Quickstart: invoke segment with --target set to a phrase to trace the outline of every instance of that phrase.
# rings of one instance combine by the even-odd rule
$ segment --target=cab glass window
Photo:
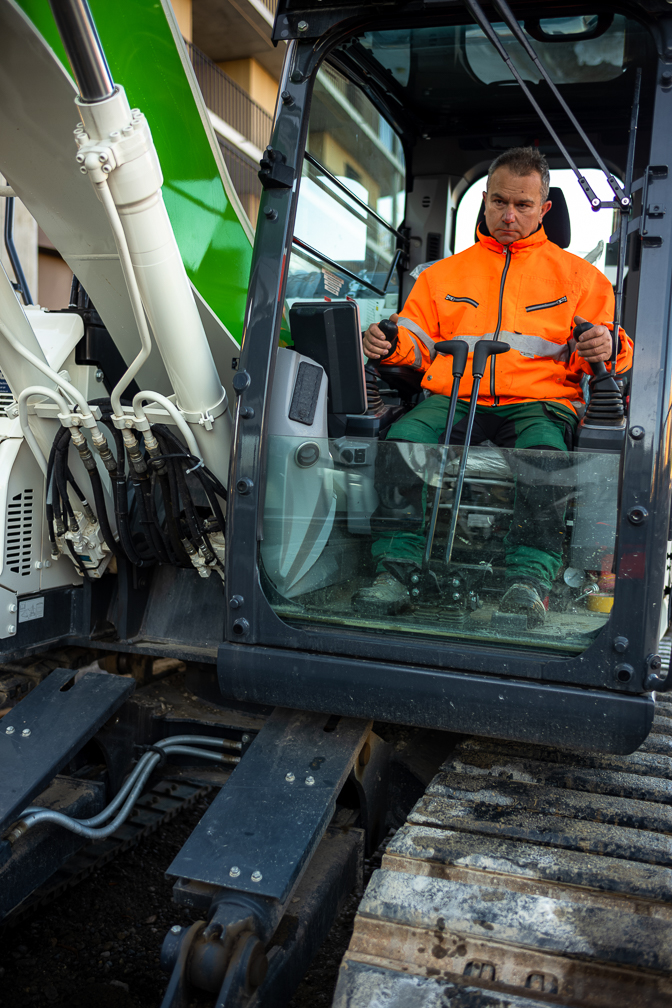
[[[535,49],[556,84],[583,83],[613,80],[623,72],[625,52],[625,18],[617,14],[606,30],[597,37],[590,37],[597,27],[598,16],[551,19],[542,20],[539,25],[541,32],[536,31],[531,39]],[[468,67],[477,78],[486,84],[509,81],[513,84],[515,80],[501,59],[493,59],[492,47],[479,27],[474,26],[465,31],[465,48]],[[504,23],[492,25],[507,48],[524,80],[535,83],[540,83],[540,73]],[[547,43],[538,39],[547,35]]]
[[[318,73],[312,99],[307,148],[303,166],[286,297],[289,302],[351,297],[359,303],[363,326],[398,307],[398,228],[405,212],[405,165],[403,149],[398,136],[365,95],[332,67],[324,66]]]
[[[420,638],[536,647],[551,652],[577,654],[586,649],[608,620],[614,593],[613,561],[617,518],[618,454],[519,450],[480,446],[469,449],[464,490],[456,501],[457,474],[464,448],[350,437],[312,437],[308,433],[303,436],[270,436],[263,537],[260,550],[266,586],[275,609],[285,620],[307,626],[323,624],[373,632],[394,631]],[[514,523],[531,522],[539,531],[549,523],[561,531],[559,572],[547,599],[548,615],[540,626],[520,615],[500,612],[500,603],[506,589],[506,565]],[[390,573],[407,588],[395,609],[372,605],[360,594],[380,571]],[[414,516],[385,517],[378,507],[380,499],[394,500],[400,486],[418,504]],[[438,520],[429,564],[422,557],[430,510],[439,491]],[[456,502],[458,514],[452,544],[449,535]]]
[[[382,67],[388,74],[407,113],[426,124],[429,131],[487,131],[491,122],[511,122],[512,102],[525,101],[506,66],[477,26],[470,24],[367,33],[349,49],[359,63]],[[526,20],[521,23],[557,85],[576,85],[575,100],[585,100],[585,86],[591,86],[590,107],[607,106],[608,114],[600,116],[605,127],[609,124],[620,102],[630,107],[633,85],[631,74],[636,66],[647,66],[655,56],[651,51],[651,39],[643,25],[617,14],[584,17]],[[493,24],[524,78],[535,88],[539,81],[538,72],[504,24]]]

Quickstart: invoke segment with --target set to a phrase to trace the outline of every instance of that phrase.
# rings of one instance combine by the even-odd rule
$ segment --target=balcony
[[[186,42],[187,49],[226,164],[234,187],[253,225],[256,220],[261,192],[261,188],[257,175],[260,157],[270,138],[272,122],[272,116],[252,99],[239,85],[192,43]],[[269,9],[275,4],[275,0],[265,0]]]
[[[193,0],[193,31],[190,38],[215,64],[253,57],[275,78],[279,79],[285,49],[284,45],[274,46],[271,40],[271,32],[278,0]]]

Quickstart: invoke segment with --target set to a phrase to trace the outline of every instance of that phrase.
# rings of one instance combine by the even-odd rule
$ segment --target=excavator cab
[[[651,397],[652,372],[664,373],[669,318],[656,286],[667,261],[663,191],[668,182],[662,113],[668,96],[658,60],[666,58],[640,4],[613,14],[544,9],[543,19],[521,4],[515,26],[467,6],[437,3],[372,10],[367,6],[330,7],[281,3],[274,35],[289,46],[272,140],[261,164],[262,198],[238,387],[238,423],[229,514],[227,641],[219,649],[220,682],[239,699],[311,706],[345,713],[355,704],[377,718],[410,718],[435,726],[474,730],[474,711],[489,735],[495,718],[505,736],[561,743],[569,720],[553,716],[551,695],[577,706],[570,733],[580,746],[613,746],[622,731],[645,731],[647,692],[666,687],[657,645],[667,627],[669,480],[663,471],[667,439],[663,401]],[[615,283],[622,325],[635,342],[635,365],[608,393],[625,406],[609,421],[597,379],[584,381],[587,410],[565,452],[517,450],[476,442],[471,448],[386,441],[389,426],[426,395],[414,370],[365,360],[358,336],[369,324],[399,312],[422,268],[459,250],[461,203],[498,153],[534,144],[547,156],[556,184],[548,238],[595,263]],[[561,562],[543,626],[497,608],[504,590],[503,565],[516,496],[526,496],[541,538],[547,524],[561,522]],[[382,534],[397,544],[382,564],[408,587],[408,600],[396,611],[379,614],[357,605],[357,591],[382,569],[376,545]],[[587,148],[523,43],[527,40],[581,125]],[[404,553],[405,536],[427,537],[431,510],[437,515],[422,563]],[[512,696],[532,684],[540,708],[525,720]],[[585,701],[609,712],[599,742]],[[392,500],[407,492],[397,514],[380,499]],[[471,237],[478,220],[478,202],[472,202]],[[515,78],[496,41],[517,67]],[[297,184],[282,181],[291,165]],[[599,185],[590,170],[606,168]],[[592,240],[598,217],[603,237]]]
[[[205,786],[219,791],[168,869],[176,902],[203,918],[166,933],[160,961],[170,977],[161,1008],[186,1006],[195,986],[225,1008],[285,1004],[392,821],[401,825],[367,888],[336,991],[336,1008],[379,1005],[591,1003],[598,1007],[670,1003],[669,717],[654,714],[654,699],[672,685],[663,657],[670,593],[670,379],[672,11],[667,0],[627,0],[609,7],[505,0],[279,1],[273,40],[287,49],[271,139],[259,166],[262,194],[245,304],[251,230],[233,191],[170,4],[104,2],[0,0],[1,199],[22,199],[77,277],[67,311],[44,312],[34,305],[15,265],[15,287],[0,268],[0,501],[5,513],[0,592],[3,712],[0,734],[0,917],[8,917],[39,886],[49,894],[92,864],[60,870],[86,844],[94,865],[158,825]],[[556,188],[549,240],[594,263],[615,286],[614,318],[636,342],[632,374],[616,375],[608,361],[584,381],[584,414],[566,451],[499,447],[479,435],[470,446],[394,441],[390,428],[422,400],[421,370],[365,360],[361,331],[398,313],[423,269],[473,243],[483,177],[499,152],[531,144],[547,155]],[[556,534],[558,566],[543,624],[500,608],[508,550],[524,499],[531,531]],[[403,605],[381,614],[357,599],[380,565],[406,587]],[[473,345],[481,367],[506,345],[487,338]],[[130,24],[153,48],[128,45]],[[530,310],[548,308],[542,291]]]

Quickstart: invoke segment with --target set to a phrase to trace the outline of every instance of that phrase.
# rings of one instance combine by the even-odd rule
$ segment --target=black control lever
[[[472,364],[472,372],[474,379],[478,378],[480,385],[480,380],[483,376],[488,358],[491,356],[503,353],[510,350],[510,346],[506,343],[499,341],[481,339],[476,344]],[[473,388],[472,390],[472,399],[473,397]]]
[[[453,378],[461,378],[464,374],[469,352],[469,346],[466,341],[458,339],[451,339],[442,341],[435,343],[435,349],[438,354],[445,356],[452,356],[452,374]]]
[[[385,338],[391,345],[387,355],[388,356],[395,350],[398,339],[398,327],[395,323],[388,319],[383,319],[378,324]]]
[[[444,449],[437,477],[437,487],[434,499],[423,559],[423,569],[426,573],[429,568],[429,563],[438,520],[440,502],[444,478],[448,460],[448,447],[453,427],[459,392],[460,381],[465,372],[469,351],[469,345],[466,341],[457,339],[435,342],[435,351],[442,356],[452,356],[452,372],[453,382],[451,391],[450,404],[443,436]]]
[[[594,375],[590,380],[591,395],[583,421],[582,427],[621,427],[624,421],[624,408],[621,390],[615,378],[607,369],[604,362],[588,362]],[[576,325],[573,331],[573,335],[578,344],[578,337],[593,327],[593,323],[584,322]]]
[[[453,497],[453,507],[446,551],[446,563],[451,559],[464,481],[469,450],[481,380],[484,374],[487,360],[491,357],[511,350],[509,344],[500,341],[480,339],[475,345],[472,362],[472,368],[473,380],[468,413],[464,445]]]
[[[584,333],[593,328],[594,323],[588,322],[577,323],[573,331],[573,337],[578,346],[579,337]],[[598,378],[602,378],[607,372],[604,362],[588,362],[593,370],[593,375]]]

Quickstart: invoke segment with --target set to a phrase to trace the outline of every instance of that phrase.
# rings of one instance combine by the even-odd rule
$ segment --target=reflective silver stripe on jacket
[[[416,336],[425,345],[430,357],[430,361],[434,360],[436,356],[436,352],[434,340],[415,322],[405,317],[399,317],[397,324],[404,327]]]
[[[410,338],[414,351],[414,362],[410,366],[423,371],[422,356],[421,351],[417,341],[414,336],[411,335]]]
[[[561,360],[568,360],[571,351],[567,344],[558,344],[533,335],[515,333],[502,330],[499,335],[500,340],[509,344],[511,348],[516,350],[524,356],[531,357],[540,357]],[[480,336],[457,335],[451,338],[463,340],[468,343],[472,353],[476,343],[483,339],[491,339],[494,333],[487,333]]]

